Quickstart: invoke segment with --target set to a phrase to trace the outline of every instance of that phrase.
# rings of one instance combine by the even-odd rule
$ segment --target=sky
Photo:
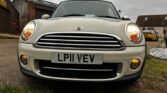
[[[167,14],[167,0],[106,0],[109,1],[113,2],[113,3],[118,11],[120,9],[122,11],[121,16],[129,16],[131,20],[135,22],[137,18],[138,15],[152,15],[163,14]],[[63,0],[47,0],[45,1],[55,2],[53,3],[58,3],[62,1]]]

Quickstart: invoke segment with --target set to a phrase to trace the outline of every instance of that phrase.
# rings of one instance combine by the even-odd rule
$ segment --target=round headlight
[[[126,32],[128,36],[131,41],[136,43],[140,41],[141,37],[141,32],[138,26],[134,24],[129,24],[127,27]]]
[[[28,40],[32,35],[34,31],[36,26],[35,23],[36,22],[29,22],[24,28],[22,32],[22,36],[24,40]]]

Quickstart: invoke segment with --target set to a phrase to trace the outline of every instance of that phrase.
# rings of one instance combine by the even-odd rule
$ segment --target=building
[[[0,33],[8,33],[13,34],[17,34],[21,33],[19,31],[19,14],[15,7],[14,7],[10,1],[11,0],[0,0]]]
[[[51,15],[56,8],[56,5],[53,3],[48,2],[41,0],[14,0],[13,3],[17,10],[19,11],[20,15],[20,28],[23,29],[23,28],[27,23],[28,22],[35,19],[40,19],[43,14],[49,14]]]
[[[144,15],[138,16],[137,22],[136,22],[139,26],[141,29],[151,29],[154,28],[157,32],[158,30],[158,32],[161,38],[162,36],[163,38],[163,30],[165,30],[166,29],[167,31],[167,14],[165,15],[166,14],[162,15]]]

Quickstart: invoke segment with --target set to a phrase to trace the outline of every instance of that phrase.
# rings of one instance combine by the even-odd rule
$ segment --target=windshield
[[[117,12],[115,8],[112,3],[104,1],[64,1],[66,2],[62,2],[59,6],[54,13],[52,17],[54,18],[55,17],[60,17],[75,16],[89,16],[104,17],[118,18],[119,19],[120,17]]]

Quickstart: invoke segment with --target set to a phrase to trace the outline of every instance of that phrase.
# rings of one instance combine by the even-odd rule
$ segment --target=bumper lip
[[[77,79],[73,78],[75,79],[69,78],[54,78],[56,77],[52,78],[47,78],[39,76],[41,75],[36,75],[34,72],[30,71],[27,70],[21,67],[20,66],[21,70],[22,74],[23,74],[29,77],[38,78],[48,80],[52,80],[67,81],[82,82],[114,82],[125,81],[130,80],[134,78],[140,77],[141,73],[142,72],[138,72],[136,73],[131,75],[127,75],[115,80],[108,78],[110,79]]]

